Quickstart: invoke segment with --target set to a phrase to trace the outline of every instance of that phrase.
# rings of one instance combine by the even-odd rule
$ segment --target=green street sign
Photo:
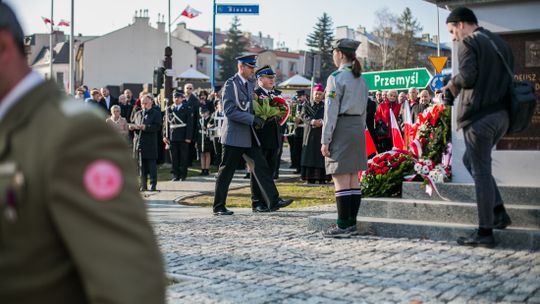
[[[364,72],[362,74],[368,85],[369,91],[384,90],[388,90],[392,89],[399,90],[404,90],[412,87],[419,88],[423,88],[427,87],[432,76],[426,68],[417,68],[413,69],[392,70],[372,72]]]

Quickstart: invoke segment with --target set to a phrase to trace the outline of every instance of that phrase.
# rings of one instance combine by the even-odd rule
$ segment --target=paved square
[[[169,303],[408,303],[415,300],[427,303],[491,303],[495,302],[540,303],[540,253],[497,249],[471,249],[448,243],[423,240],[387,239],[370,236],[362,236],[344,240],[323,239],[319,233],[306,231],[307,217],[329,211],[335,212],[332,206],[303,209],[289,209],[269,214],[254,214],[248,209],[235,209],[235,216],[213,217],[209,208],[186,207],[171,205],[150,205],[149,211],[169,272],[178,275],[179,283],[168,287]]]

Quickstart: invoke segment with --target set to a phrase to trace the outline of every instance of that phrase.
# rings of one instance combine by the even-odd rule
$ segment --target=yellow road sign
[[[429,56],[429,59],[434,67],[436,71],[436,74],[440,74],[446,63],[448,59],[448,57],[446,56]]]

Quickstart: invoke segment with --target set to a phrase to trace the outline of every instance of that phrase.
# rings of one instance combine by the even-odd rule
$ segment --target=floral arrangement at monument
[[[380,196],[390,196],[388,197],[399,196],[401,193],[401,187],[404,176],[410,175],[414,169],[415,160],[410,152],[401,150],[392,150],[377,155],[368,161],[368,170],[360,173],[362,194],[367,197]]]
[[[253,107],[255,115],[266,121],[267,120],[273,118],[277,118],[279,125],[283,125],[287,121],[290,111],[289,105],[287,104],[286,100],[281,97],[277,96],[272,96],[272,98],[264,96],[265,97],[255,95],[254,98]]]
[[[435,104],[419,115],[416,123],[410,127],[408,136],[411,140],[409,151],[399,150],[393,150],[379,154],[368,161],[368,170],[359,173],[363,195],[367,197],[394,197],[400,195],[403,181],[423,181],[426,185],[426,191],[431,195],[432,191],[438,192],[435,184],[449,181],[451,177],[451,154],[452,146],[450,142],[450,109],[446,109],[443,104]]]

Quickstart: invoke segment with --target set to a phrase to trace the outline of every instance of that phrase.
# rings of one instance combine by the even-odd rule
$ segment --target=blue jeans
[[[492,174],[492,159],[491,157],[492,149],[505,134],[509,125],[509,117],[507,111],[503,110],[489,114],[465,127],[463,130],[466,149],[463,158],[464,165],[473,178],[475,184],[477,208],[478,208],[479,227],[489,229],[493,228],[494,214],[494,208],[499,205],[503,204],[498,188]]]

